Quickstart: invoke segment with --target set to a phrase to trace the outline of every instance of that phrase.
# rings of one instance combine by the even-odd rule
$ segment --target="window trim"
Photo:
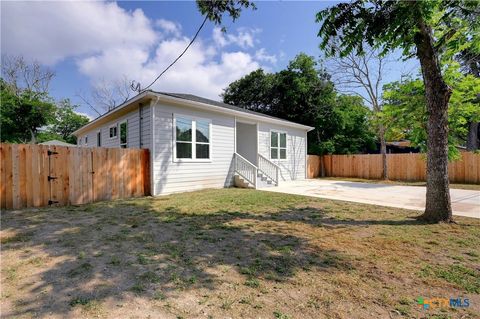
[[[126,145],[125,146],[124,148],[128,148],[128,136],[129,132],[128,127],[128,119],[127,121],[126,119],[119,122],[118,123],[117,134],[119,143],[119,147],[122,148],[122,145]],[[124,122],[126,125],[126,140],[125,144],[122,144],[121,141],[121,126]]]
[[[96,135],[97,143],[97,147],[103,147],[101,146],[102,144],[102,131],[100,130],[98,130]]]
[[[172,139],[172,143],[173,157],[172,155],[173,162],[179,163],[184,162],[212,162],[212,121],[211,119],[195,116],[178,113],[173,113],[173,121],[172,132],[173,130]],[[180,117],[188,119],[192,121],[192,139],[191,143],[192,153],[192,158],[177,158],[177,146],[176,125],[177,117]],[[196,125],[198,120],[204,121],[208,122],[209,126],[209,143],[201,142],[196,142]],[[209,158],[196,158],[196,143],[204,145],[209,145]]]
[[[269,159],[273,161],[285,162],[288,161],[288,132],[286,131],[278,130],[274,129],[270,129],[269,134]],[[272,133],[277,133],[278,135],[278,146],[276,147],[272,147],[271,138]],[[285,134],[286,142],[286,143],[285,147],[281,147],[280,144],[280,134]],[[272,158],[272,154],[271,152],[272,148],[276,148],[278,151],[278,158]],[[280,149],[285,149],[286,157],[285,159],[281,159],[280,156]]]
[[[118,137],[118,127],[118,123],[114,123],[116,124],[111,125],[108,127],[109,133],[109,139],[114,139]],[[112,137],[110,135],[110,129],[112,128],[115,127],[117,128],[116,131],[116,135]]]

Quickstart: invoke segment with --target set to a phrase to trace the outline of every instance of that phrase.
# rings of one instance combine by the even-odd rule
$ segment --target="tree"
[[[69,99],[64,99],[58,103],[57,108],[55,114],[55,119],[52,124],[51,127],[48,131],[57,134],[61,137],[62,140],[69,143],[76,144],[76,137],[72,135],[72,133],[89,122],[89,118],[83,115],[79,114],[74,111],[77,106],[76,105],[72,105]]]
[[[328,66],[329,71],[332,75],[332,79],[338,91],[359,96],[372,108],[374,115],[378,116],[382,112],[381,93],[383,82],[383,75],[388,61],[384,56],[380,54],[379,50],[365,45],[365,53],[360,55],[351,52],[342,57],[338,54],[330,59]],[[385,128],[382,122],[375,118],[377,136],[380,142],[380,154],[382,154],[383,169],[382,174],[382,179],[388,179],[388,175],[386,151]]]
[[[224,13],[225,14],[229,15],[232,19],[234,21],[240,16],[242,9],[252,8],[254,11],[256,8],[255,4],[251,1],[247,0],[220,0],[208,1],[196,0],[197,6],[202,15],[206,16],[207,19],[213,22],[218,25],[222,25]],[[221,29],[225,31],[225,27]]]
[[[317,22],[322,23],[318,35],[322,37],[321,48],[334,55],[339,52],[343,57],[351,52],[364,53],[364,43],[381,48],[383,54],[399,48],[403,50],[404,56],[416,56],[420,62],[424,82],[428,116],[427,127],[427,181],[426,208],[420,219],[432,222],[444,221],[449,222],[453,220],[449,190],[448,169],[448,103],[452,92],[444,80],[440,66],[439,57],[445,47],[467,45],[473,36],[474,30],[479,30],[480,21],[473,18],[468,29],[457,29],[458,24],[464,25],[462,18],[472,16],[478,9],[478,4],[474,1],[400,1],[374,0],[368,1],[356,0],[349,3],[341,3],[317,13]],[[339,40],[339,48],[327,46],[333,38]],[[442,37],[433,37],[432,29],[442,29]]]
[[[228,86],[221,95],[225,103],[231,104],[243,107],[253,111],[260,112],[267,114],[271,114],[274,112],[270,108],[273,103],[273,92],[275,85],[275,75],[270,73],[265,73],[263,69],[258,69],[231,83]]]
[[[2,104],[0,109],[1,141],[19,143],[25,143],[29,140],[32,144],[36,142],[36,137],[40,128],[47,125],[54,117],[55,106],[51,100],[46,96],[37,92],[33,92],[29,90],[23,90],[19,92],[15,92],[13,87],[9,85],[1,78],[0,83],[1,98]]]
[[[21,56],[14,56],[2,55],[2,76],[4,80],[4,85],[9,86],[11,91],[19,97],[23,91],[28,91],[34,95],[44,96],[48,94],[49,86],[51,81],[55,75],[55,73],[49,69],[42,66],[36,61],[29,63]]]
[[[254,71],[238,80],[231,83],[224,91],[222,95],[224,102],[239,106],[248,109],[315,127],[313,131],[309,132],[308,145],[308,152],[312,154],[337,153],[350,153],[371,148],[373,141],[373,135],[368,128],[369,110],[363,104],[360,98],[338,96],[327,72],[319,66],[313,57],[301,53],[288,63],[287,68],[276,73],[266,73],[261,69]]]
[[[111,110],[124,103],[130,98],[134,91],[131,88],[130,81],[125,75],[119,79],[111,81],[102,80],[91,88],[90,94],[86,94],[82,92],[77,93],[77,96],[89,107],[100,116],[101,115]]]

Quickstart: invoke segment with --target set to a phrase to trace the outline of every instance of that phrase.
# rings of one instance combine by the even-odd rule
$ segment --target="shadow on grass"
[[[313,247],[302,237],[284,234],[275,227],[258,227],[262,222],[271,225],[280,222],[298,221],[318,223],[313,217],[310,221],[306,215],[324,216],[319,209],[293,209],[274,213],[255,214],[223,210],[214,212],[185,214],[172,206],[159,210],[153,206],[155,199],[144,199],[133,203],[125,202],[107,202],[78,207],[67,207],[34,211],[6,212],[2,213],[2,230],[16,234],[4,240],[3,247],[4,253],[13,250],[20,255],[20,260],[15,264],[18,283],[12,295],[18,296],[19,301],[10,313],[3,313],[4,317],[13,317],[28,314],[37,316],[68,315],[74,306],[112,298],[120,303],[135,295],[152,299],[173,298],[183,291],[199,288],[213,290],[226,281],[220,274],[230,268],[248,287],[257,288],[261,280],[282,282],[290,279],[300,270],[307,271],[314,268],[326,271],[330,268],[350,270],[352,266],[335,250],[321,251]],[[28,277],[24,267],[38,267],[41,271],[38,277]],[[37,258],[36,264],[31,263],[32,258]],[[55,263],[49,262],[54,257]]]

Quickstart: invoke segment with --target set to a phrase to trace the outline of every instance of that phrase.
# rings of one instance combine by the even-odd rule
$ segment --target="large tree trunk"
[[[479,132],[480,127],[479,126],[479,122],[470,122],[469,125],[468,131],[467,142],[466,147],[468,151],[474,151],[479,149],[480,147]]]
[[[380,140],[380,153],[382,156],[382,174],[381,178],[384,180],[388,180],[388,173],[386,148],[385,131],[385,127],[381,124],[378,131],[379,136]]]
[[[419,30],[415,36],[415,42],[417,50],[417,56],[420,61],[426,93],[428,116],[427,131],[428,135],[427,140],[427,181],[426,204],[425,213],[418,218],[430,222],[452,222],[452,213],[449,189],[448,164],[448,104],[451,94],[451,90],[443,79],[439,63],[438,57],[433,45],[432,31],[424,22],[419,13],[417,24]]]

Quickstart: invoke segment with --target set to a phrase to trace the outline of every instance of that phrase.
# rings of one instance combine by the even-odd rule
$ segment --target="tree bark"
[[[470,122],[469,124],[469,128],[468,132],[467,141],[466,147],[468,151],[474,151],[479,149],[480,147],[479,132],[480,127],[479,122]]]
[[[382,156],[382,174],[381,178],[384,180],[388,180],[388,176],[387,155],[386,145],[385,134],[385,127],[381,124],[378,131],[379,136],[380,140],[380,153]]]
[[[449,222],[453,221],[449,188],[448,165],[448,104],[451,94],[451,90],[445,82],[442,76],[437,53],[434,48],[431,28],[425,24],[421,14],[418,14],[417,26],[419,30],[415,36],[415,41],[417,52],[417,56],[420,61],[423,78],[425,86],[428,114],[427,131],[428,135],[427,140],[427,180],[426,203],[425,212],[418,218],[430,222]]]

